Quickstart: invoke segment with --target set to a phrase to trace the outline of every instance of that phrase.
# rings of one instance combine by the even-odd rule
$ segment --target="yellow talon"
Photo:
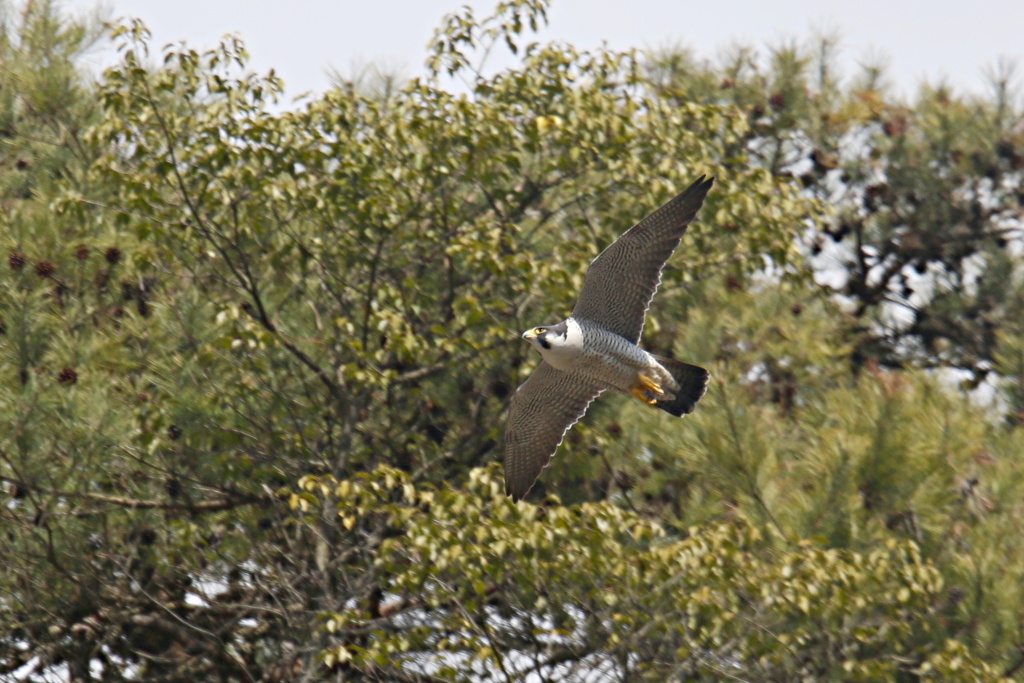
[[[662,395],[665,393],[660,384],[646,375],[642,374],[638,374],[638,380],[642,388],[658,395]]]
[[[645,403],[651,405],[655,405],[657,402],[657,400],[648,396],[645,388],[641,387],[636,387],[631,390],[631,394],[636,398]]]

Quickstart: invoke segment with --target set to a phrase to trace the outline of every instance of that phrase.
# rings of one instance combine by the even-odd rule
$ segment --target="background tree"
[[[871,358],[888,366],[949,367],[966,370],[975,385],[988,375],[996,353],[998,330],[1022,316],[1018,256],[1011,245],[1020,244],[1024,130],[1014,66],[1002,61],[988,73],[992,92],[986,96],[956,96],[950,86],[922,84],[914,101],[906,103],[893,96],[880,66],[868,66],[846,85],[838,78],[836,39],[821,36],[807,48],[789,45],[773,49],[764,58],[751,48],[739,49],[712,67],[679,50],[659,55],[651,64],[651,77],[665,90],[687,100],[738,105],[750,123],[744,145],[753,155],[754,163],[778,176],[797,178],[810,194],[837,207],[834,216],[804,237],[821,281],[845,300],[863,328],[853,360],[859,364]]]
[[[996,680],[1020,669],[1019,452],[1022,431],[1001,407],[977,408],[935,376],[908,366],[935,364],[902,344],[879,356],[882,300],[858,308],[837,300],[811,280],[805,241],[834,228],[818,187],[794,181],[793,163],[770,163],[771,142],[790,155],[805,118],[769,127],[764,111],[786,111],[784,98],[755,116],[747,100],[712,95],[725,76],[652,63],[639,55],[525,43],[528,28],[544,20],[545,2],[505,2],[480,22],[467,12],[446,18],[429,56],[427,77],[367,94],[345,86],[282,113],[270,113],[281,82],[245,72],[245,47],[233,40],[208,53],[170,47],[152,63],[146,29],[135,21],[113,30],[123,59],[92,88],[69,76],[55,98],[76,141],[60,169],[40,173],[39,189],[6,204],[8,265],[0,285],[2,328],[1,521],[10,557],[0,587],[0,671],[34,681],[65,674],[80,680],[432,680],[605,675],[619,678],[929,680]],[[667,272],[643,342],[647,347],[711,364],[716,380],[697,414],[673,424],[623,399],[602,401],[574,431],[529,504],[510,504],[494,471],[508,395],[537,361],[517,337],[528,324],[565,315],[591,258],[622,230],[702,172],[717,175],[716,189]],[[1013,404],[1020,332],[1006,319],[991,356]],[[488,76],[475,60],[497,42],[522,55],[519,67]],[[779,59],[778,86],[799,84],[806,73]],[[834,83],[817,106],[837,109],[848,93]],[[470,92],[455,95],[441,87],[443,73],[463,78]],[[733,76],[733,89],[755,99],[757,82]],[[46,5],[43,24],[78,31]],[[1008,279],[1018,266],[1010,249],[1001,252]],[[967,358],[952,334],[947,358]]]

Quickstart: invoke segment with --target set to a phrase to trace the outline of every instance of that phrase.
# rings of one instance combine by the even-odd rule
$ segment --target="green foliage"
[[[79,76],[76,59],[98,39],[100,31],[84,22],[68,20],[58,14],[52,0],[28,3],[21,11],[15,12],[5,2],[0,20],[0,61],[3,65],[3,87],[0,91],[0,165],[4,170],[0,184],[0,196],[8,216],[18,200],[32,197],[35,192],[49,190],[56,178],[73,179],[80,170],[85,152],[79,139],[92,114],[93,103]]]
[[[968,369],[976,384],[988,376],[997,346],[997,329],[1022,317],[1019,259],[1006,246],[1019,242],[1024,142],[1012,68],[1004,65],[990,74],[992,94],[986,97],[959,96],[948,87],[923,85],[915,101],[906,103],[888,94],[882,69],[868,65],[846,85],[837,77],[835,39],[821,36],[810,49],[782,45],[763,59],[750,48],[737,50],[712,68],[678,52],[661,55],[654,59],[650,75],[666,92],[679,93],[693,102],[729,103],[740,109],[750,124],[742,146],[752,151],[754,163],[778,176],[796,178],[810,194],[835,206],[835,216],[808,235],[807,244],[833,290],[848,300],[867,333],[860,338],[855,361],[874,360],[888,366],[911,364]]]
[[[742,124],[717,107],[678,107],[648,94],[631,54],[578,54],[570,48],[529,46],[521,69],[478,80],[472,97],[452,95],[427,82],[413,81],[387,101],[338,90],[298,111],[271,117],[263,107],[280,89],[275,78],[232,77],[232,67],[244,64],[244,49],[235,42],[213,52],[169,51],[157,71],[142,69],[146,30],[137,25],[119,30],[125,64],[108,72],[100,94],[109,116],[92,130],[93,143],[114,151],[97,169],[97,183],[119,189],[124,225],[154,249],[154,263],[186,264],[185,285],[205,292],[221,328],[188,335],[232,350],[254,366],[244,376],[218,387],[218,398],[239,407],[254,390],[282,403],[271,415],[320,414],[304,424],[297,462],[319,461],[323,470],[339,473],[384,462],[445,477],[476,462],[497,438],[498,415],[525,351],[511,332],[568,307],[590,257],[635,215],[638,201],[653,207],[700,169],[716,169],[715,150],[741,134]],[[765,174],[734,169],[708,206],[709,224],[748,225],[746,230],[694,230],[697,273],[728,267],[741,274],[760,268],[766,255],[785,268],[793,255],[793,218],[812,209],[790,189],[772,184]],[[266,430],[266,444],[297,438],[292,418],[277,426],[262,403],[242,419]],[[461,402],[461,413],[438,423],[430,406]],[[685,277],[674,269],[665,282],[670,287]],[[450,459],[443,470],[430,471],[438,458]],[[774,209],[765,213],[759,204],[770,199]],[[75,195],[64,206],[80,211]],[[274,447],[274,462],[289,457]],[[384,401],[388,411],[370,409]]]
[[[984,238],[948,259],[916,251],[882,190],[856,212],[830,193],[834,182],[857,198],[868,174],[847,141],[857,132],[903,197],[916,196],[917,229],[948,246],[961,221],[968,164],[939,143],[982,145],[994,104],[927,95],[901,135],[876,129],[900,112],[875,89],[822,80],[811,89],[806,55],[779,51],[767,76],[748,71],[749,54],[720,72],[685,61],[528,42],[549,5],[523,0],[478,21],[468,9],[445,20],[430,51],[426,77],[368,95],[348,85],[279,113],[280,80],[246,72],[246,49],[235,39],[203,54],[180,46],[152,55],[145,26],[133,21],[112,30],[123,59],[93,87],[78,77],[73,60],[89,31],[35,2],[5,34],[0,188],[5,224],[0,280],[0,515],[6,562],[0,581],[0,676],[122,680],[466,680],[529,671],[557,678],[599,672],[633,680],[996,680],[1020,670],[1020,405],[1019,254]],[[508,395],[538,361],[519,340],[520,330],[567,314],[590,260],[621,231],[703,172],[717,176],[714,191],[667,270],[642,340],[646,348],[711,367],[715,382],[694,415],[676,422],[616,395],[602,399],[572,431],[528,504],[505,499],[495,469]],[[840,261],[852,284],[837,301],[812,280],[814,240],[853,219],[856,244],[894,250],[903,264],[946,264],[921,310],[964,323],[932,350],[920,326],[892,331],[868,261]],[[1006,405],[976,406],[940,375],[897,364],[993,368]],[[504,44],[522,59],[514,69],[488,75],[479,59]],[[984,202],[983,223],[1016,207],[1009,189]],[[981,111],[978,128],[958,143],[940,129],[967,123],[965,112]],[[943,182],[953,210],[921,194],[930,182]],[[984,251],[986,279],[971,276],[968,261]],[[463,95],[442,88],[446,74],[467,84]],[[931,177],[935,149],[950,161]]]
[[[616,679],[757,680],[1000,680],[991,667],[971,656],[959,642],[944,640],[941,623],[925,617],[944,601],[942,578],[912,542],[891,540],[864,554],[801,544],[790,550],[766,554],[762,535],[744,523],[690,529],[685,540],[670,540],[663,527],[605,501],[566,508],[553,500],[544,508],[510,502],[494,469],[473,471],[464,490],[415,487],[404,472],[385,468],[347,480],[306,477],[292,498],[293,508],[314,511],[318,502],[334,507],[350,535],[382,537],[370,578],[342,553],[329,558],[333,574],[345,581],[368,582],[368,599],[322,615],[323,629],[334,642],[320,656],[324,666],[385,679],[412,678],[416,670],[443,680],[519,679],[531,672],[546,678],[578,681],[594,674]]]

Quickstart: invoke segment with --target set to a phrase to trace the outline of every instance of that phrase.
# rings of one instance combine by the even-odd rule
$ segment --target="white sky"
[[[858,61],[877,62],[879,57],[887,58],[890,76],[904,94],[912,94],[919,80],[945,78],[957,88],[978,91],[985,89],[984,71],[1005,57],[1022,64],[1018,75],[1024,79],[1024,0],[629,0],[554,0],[548,27],[541,37],[568,41],[580,48],[598,47],[603,41],[616,48],[683,45],[694,49],[698,57],[711,58],[736,41],[762,47],[786,40],[806,40],[814,28],[840,32],[847,74]],[[469,3],[481,18],[496,4],[491,0],[105,0],[111,15],[141,17],[153,32],[156,46],[182,40],[199,49],[210,47],[225,33],[239,32],[250,50],[253,69],[263,72],[272,67],[285,79],[288,95],[326,88],[330,66],[347,75],[372,62],[409,77],[421,73],[426,44],[443,15]],[[95,7],[95,0],[65,0],[65,7],[75,12]],[[89,57],[97,69],[110,63],[112,54],[100,52]]]

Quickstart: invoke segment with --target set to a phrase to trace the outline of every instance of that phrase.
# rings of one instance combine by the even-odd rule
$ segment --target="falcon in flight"
[[[593,260],[588,269],[582,290],[570,317],[558,324],[532,328],[521,335],[542,354],[543,362],[512,396],[505,438],[504,465],[507,494],[518,500],[524,497],[550,462],[566,431],[582,417],[591,402],[607,388],[626,394],[678,417],[691,413],[706,390],[710,374],[703,368],[649,353],[638,346],[647,310],[660,282],[662,269],[695,217],[714,181],[702,176],[687,189],[628,230]]]

